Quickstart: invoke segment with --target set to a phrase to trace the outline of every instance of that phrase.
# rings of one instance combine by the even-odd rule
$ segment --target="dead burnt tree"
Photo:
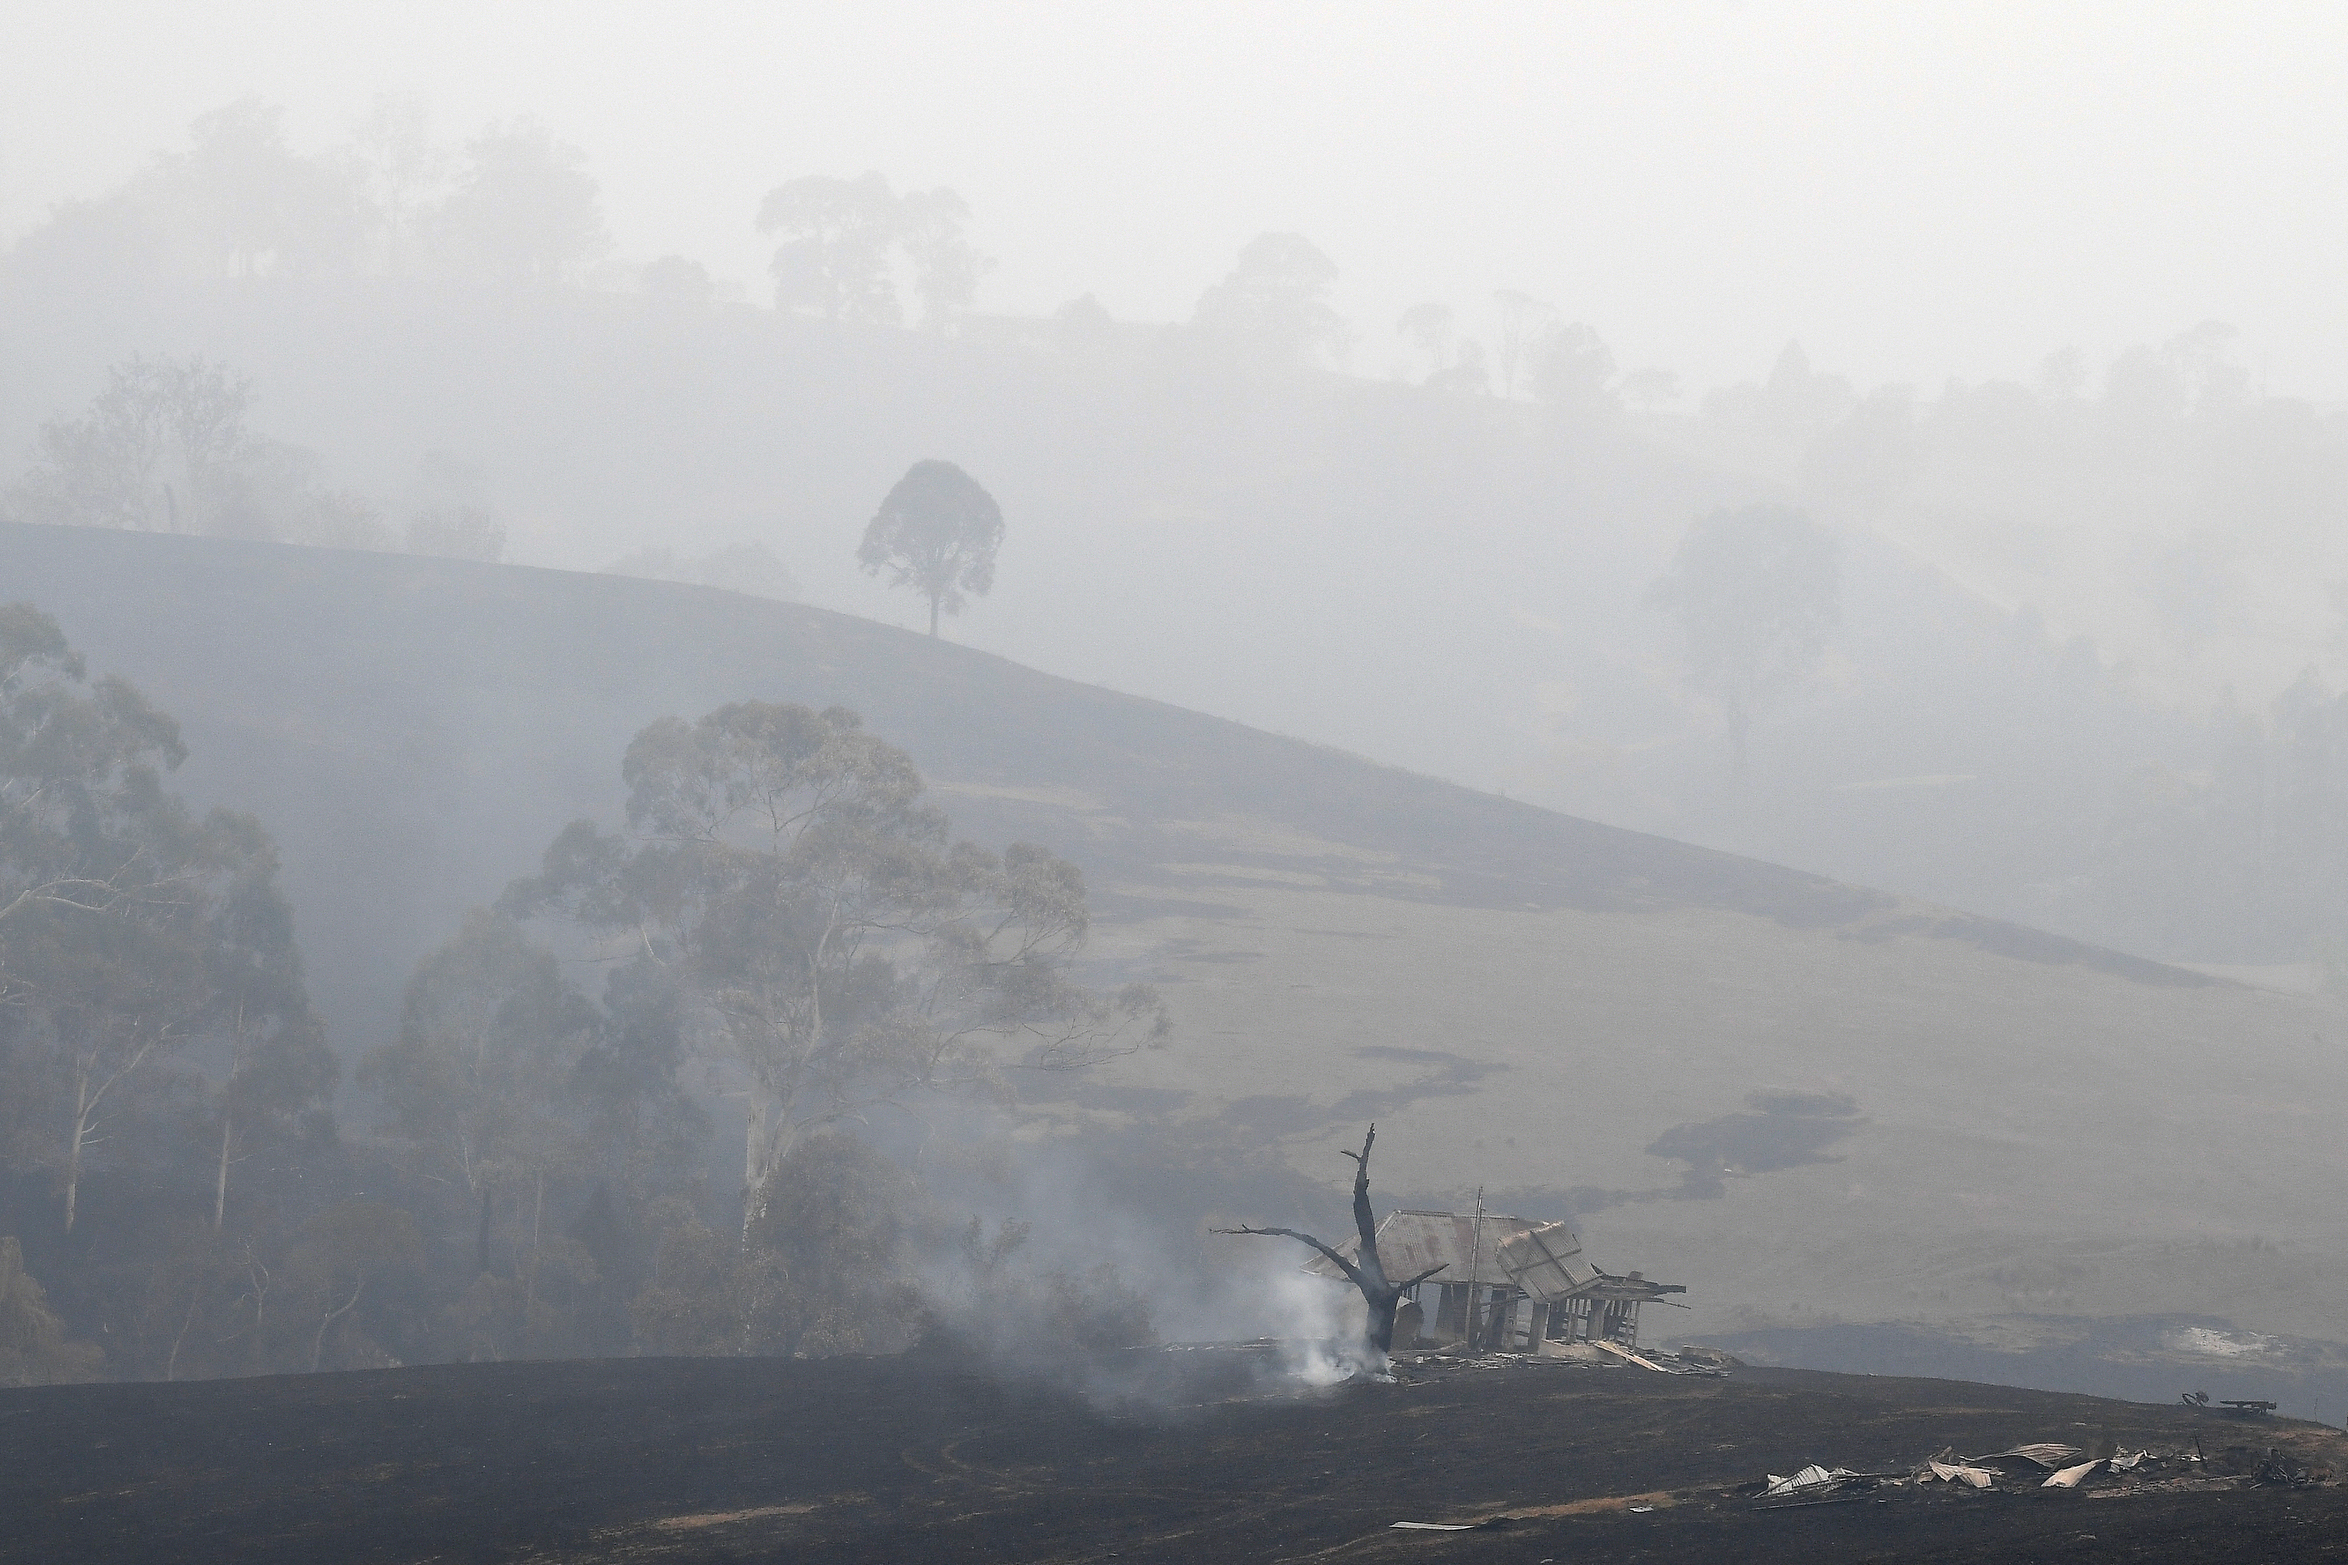
[[[1390,1353],[1397,1307],[1404,1293],[1447,1268],[1441,1264],[1406,1280],[1394,1281],[1387,1276],[1379,1254],[1369,1190],[1368,1166],[1375,1135],[1374,1122],[1369,1128],[1360,1153],[1341,1151],[1358,1165],[1353,1188],[1353,1208],[1359,1239],[1356,1259],[1351,1261],[1330,1245],[1309,1234],[1287,1228],[1248,1226],[1212,1230],[1219,1234],[1287,1237],[1307,1244],[1340,1269],[1361,1294],[1368,1309],[1364,1341],[1376,1361],[1383,1362]]]

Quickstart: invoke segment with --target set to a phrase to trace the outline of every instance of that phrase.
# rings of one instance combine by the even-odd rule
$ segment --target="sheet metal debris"
[[[2255,1486],[2305,1487],[2317,1481],[2309,1468],[2269,1446],[2252,1476],[2251,1483]]]
[[[1845,1469],[1827,1469],[1814,1463],[1806,1466],[1790,1477],[1769,1475],[1764,1497],[1774,1497],[1835,1484],[1838,1480],[1856,1475]]]
[[[1742,1490],[1762,1509],[1887,1497],[1885,1491],[1906,1488],[1922,1491],[1940,1485],[1961,1490],[2001,1490],[2001,1479],[2013,1488],[2078,1491],[2093,1499],[2120,1499],[2145,1494],[2199,1492],[2266,1486],[2295,1487],[2329,1483],[2333,1474],[2311,1468],[2281,1448],[2268,1446],[2262,1459],[2251,1469],[2247,1452],[2237,1446],[2232,1472],[2213,1472],[2196,1436],[2191,1446],[2118,1450],[2092,1458],[2076,1446],[2055,1442],[2020,1445],[1981,1457],[1961,1458],[1947,1446],[1903,1473],[1869,1473],[1812,1463],[1788,1478],[1768,1473],[1763,1483]]]
[[[2078,1447],[2054,1442],[2019,1446],[1970,1460],[1974,1465],[2003,1458],[2015,1458],[2029,1461],[2043,1468],[2051,1469],[2065,1466],[2085,1453]]]
[[[1944,1482],[1963,1483],[1977,1489],[1987,1489],[1993,1487],[1996,1475],[1993,1471],[1975,1466],[1931,1461],[1927,1465],[1932,1478]]]

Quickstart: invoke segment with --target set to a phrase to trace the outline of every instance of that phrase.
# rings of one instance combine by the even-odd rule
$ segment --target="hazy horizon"
[[[2336,187],[2348,169],[2348,99],[2325,88],[2348,67],[2348,32],[2314,9],[2099,5],[2065,10],[1700,4],[1642,8],[1081,6],[686,7],[654,14],[609,6],[417,4],[388,10],[234,3],[203,7],[28,7],[0,73],[0,245],[15,242],[60,203],[117,187],[205,111],[249,94],[282,106],[297,151],[327,150],[381,94],[420,101],[438,138],[461,142],[489,122],[530,115],[585,152],[623,263],[680,253],[765,304],[768,243],[751,224],[762,193],[791,176],[881,171],[901,188],[953,187],[971,204],[973,243],[996,262],[977,288],[979,310],[1038,315],[1089,292],[1121,320],[1181,320],[1249,237],[1269,229],[1304,233],[1340,266],[1334,302],[1355,333],[1349,369],[1380,377],[1402,356],[1392,325],[1403,308],[1432,298],[1486,331],[1494,289],[1517,289],[1597,328],[1624,367],[1676,371],[1686,405],[1708,388],[1762,377],[1786,341],[1860,384],[2030,379],[2048,353],[2077,346],[2091,363],[2212,319],[2238,327],[2237,356],[2265,394],[2348,401],[2348,312],[2334,281],[2348,252],[2348,216],[2296,193]]]

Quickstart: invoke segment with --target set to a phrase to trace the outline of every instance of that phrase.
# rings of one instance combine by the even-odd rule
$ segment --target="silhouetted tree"
[[[1423,375],[1434,375],[1448,364],[1453,331],[1454,313],[1448,306],[1435,301],[1425,301],[1405,309],[1397,319],[1396,330],[1425,360]]]
[[[385,535],[371,508],[355,496],[324,490],[313,454],[254,432],[246,421],[254,396],[249,378],[214,360],[136,357],[110,367],[108,384],[78,418],[52,418],[40,431],[33,468],[4,496],[6,512],[31,523],[291,540],[361,547],[379,546]]]
[[[1354,1258],[1348,1259],[1340,1250],[1309,1234],[1286,1228],[1249,1226],[1212,1230],[1218,1234],[1289,1237],[1310,1246],[1336,1266],[1361,1294],[1366,1307],[1364,1344],[1373,1367],[1382,1368],[1390,1355],[1397,1306],[1405,1292],[1446,1269],[1441,1265],[1400,1281],[1388,1277],[1377,1247],[1375,1216],[1370,1200],[1368,1167],[1376,1130],[1371,1124],[1360,1153],[1341,1152],[1358,1164],[1353,1187],[1353,1213],[1358,1233]]]
[[[897,274],[901,264],[922,307],[923,325],[942,329],[969,309],[978,278],[989,264],[965,240],[968,205],[950,188],[896,194],[878,171],[851,179],[809,175],[784,183],[767,194],[756,218],[758,230],[783,238],[770,263],[777,309],[837,320],[894,325],[902,316]]]
[[[930,329],[943,329],[970,310],[979,278],[992,263],[970,246],[963,232],[970,216],[966,203],[951,189],[941,187],[927,192],[908,192],[900,199],[897,224],[898,245],[911,269],[913,291],[923,304],[922,324]]]
[[[1689,526],[1669,571],[1649,590],[1648,603],[1671,612],[1682,631],[1691,683],[1723,703],[1738,777],[1747,771],[1750,708],[1761,697],[1806,675],[1814,667],[1839,616],[1839,572],[1835,541],[1802,513],[1779,507],[1757,506],[1716,512]]]
[[[189,151],[160,155],[132,191],[187,261],[204,270],[232,273],[344,271],[357,263],[368,224],[364,195],[334,162],[295,155],[284,140],[281,108],[248,96],[197,117],[189,126]]]
[[[760,232],[783,237],[769,267],[776,283],[776,308],[837,320],[895,323],[901,313],[890,265],[890,250],[900,237],[900,201],[879,172],[869,172],[853,180],[811,174],[790,181],[767,193],[755,221]]]
[[[40,431],[35,465],[11,496],[21,519],[40,523],[176,532],[209,531],[208,523],[236,488],[239,467],[252,455],[254,441],[244,422],[253,397],[249,379],[212,360],[135,357],[110,368],[108,384],[78,419],[51,419]]]
[[[1876,516],[1900,497],[1923,471],[1926,454],[1910,394],[1903,388],[1882,388],[1866,396],[1841,423],[1813,438],[1803,456],[1802,473],[1805,488],[1817,501],[1865,516]]]
[[[671,254],[660,257],[640,268],[637,275],[638,286],[645,295],[673,304],[690,306],[707,305],[717,297],[717,284],[703,263],[680,255]]]
[[[1582,323],[1552,324],[1540,331],[1527,349],[1528,375],[1533,395],[1543,402],[1583,416],[1612,412],[1617,406],[1613,389],[1618,370],[1611,351],[1592,327]]]
[[[1425,362],[1422,383],[1433,390],[1470,395],[1482,394],[1490,388],[1483,346],[1473,338],[1455,338],[1453,311],[1447,306],[1431,301],[1409,307],[1398,319],[1397,332],[1413,345]]]
[[[405,272],[414,249],[427,196],[441,189],[450,163],[447,153],[430,139],[427,114],[420,100],[379,95],[365,118],[354,128],[344,158],[368,198],[382,269],[395,277]]]
[[[1242,248],[1232,273],[1205,291],[1194,312],[1192,328],[1205,337],[1271,363],[1294,364],[1342,357],[1351,335],[1328,299],[1339,270],[1326,254],[1297,233],[1265,233]]]
[[[575,278],[580,266],[609,249],[596,181],[584,171],[584,153],[531,120],[491,126],[467,144],[465,168],[430,220],[446,256],[462,269],[505,282],[548,289]]]
[[[935,459],[916,462],[886,496],[865,532],[857,557],[868,575],[888,569],[892,586],[911,586],[929,599],[931,636],[938,635],[940,613],[959,614],[967,591],[984,597],[991,587],[996,557],[1005,527],[995,500],[956,464]]]
[[[1556,307],[1513,289],[1496,290],[1494,300],[1498,321],[1498,344],[1496,357],[1500,396],[1514,398],[1532,358],[1533,350],[1543,334],[1555,325]]]

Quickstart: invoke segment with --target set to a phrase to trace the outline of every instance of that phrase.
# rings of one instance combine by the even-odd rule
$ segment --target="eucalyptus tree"
[[[627,831],[608,834],[584,820],[564,829],[549,848],[541,874],[510,889],[505,905],[519,914],[558,912],[674,971],[694,1014],[693,1031],[747,1102],[744,1154],[745,1234],[758,1222],[777,1171],[807,1134],[894,1105],[917,1112],[922,1093],[988,1087],[1007,1066],[1074,1069],[1162,1038],[1167,1026],[1160,1000],[1143,985],[1105,995],[1078,984],[1071,973],[1089,930],[1084,883],[1076,867],[1035,845],[1015,845],[1000,856],[951,836],[948,817],[924,800],[922,781],[906,753],[865,731],[853,711],[741,701],[689,723],[670,716],[642,729],[626,751]]]
[[[0,607],[0,977],[12,1094],[38,1100],[59,1120],[64,1227],[75,1227],[85,1156],[136,1083],[220,1021],[234,994],[275,1011],[292,1027],[309,1025],[267,838],[251,819],[219,810],[199,822],[162,783],[186,753],[173,723],[118,678],[92,678],[50,619],[25,605]],[[263,1003],[259,984],[273,972],[278,996]]]
[[[174,872],[140,828],[159,812],[169,815],[160,778],[187,755],[175,724],[123,680],[91,676],[52,618],[23,603],[0,605],[0,997],[21,993],[23,953],[8,938],[37,917],[80,913],[95,915],[165,894]]]
[[[217,1230],[226,1211],[230,1173],[240,1147],[325,1101],[337,1070],[304,989],[268,839],[253,818],[222,810],[193,821],[170,795],[158,794],[126,835],[97,845],[111,898],[102,905],[39,904],[0,938],[19,988],[7,1020],[17,1049],[54,1090],[66,1133],[61,1164],[64,1227],[74,1229],[87,1153],[120,1132],[106,1127],[143,1083],[185,1056],[217,1053],[220,1078],[211,1087],[220,1125],[213,1189],[213,1226]],[[126,887],[117,867],[143,856],[149,863]]]
[[[277,858],[274,846],[252,817],[221,813],[206,823],[211,837],[212,898],[204,949],[207,1008],[196,1029],[218,1041],[220,1076],[213,1094],[220,1123],[211,1226],[223,1229],[233,1168],[247,1147],[284,1132],[306,1113],[322,1107],[337,1085],[340,1069],[307,993],[290,904],[276,884]]]
[[[479,1209],[475,1270],[490,1271],[492,1203],[500,1186],[531,1203],[533,1231],[542,1226],[545,1184],[586,1157],[584,1126],[571,1108],[572,1081],[600,1033],[598,1009],[567,980],[553,954],[531,942],[511,917],[476,909],[457,934],[424,959],[407,988],[398,1036],[363,1059],[359,1080],[379,1094],[385,1130],[416,1148],[430,1172],[467,1192]]]

